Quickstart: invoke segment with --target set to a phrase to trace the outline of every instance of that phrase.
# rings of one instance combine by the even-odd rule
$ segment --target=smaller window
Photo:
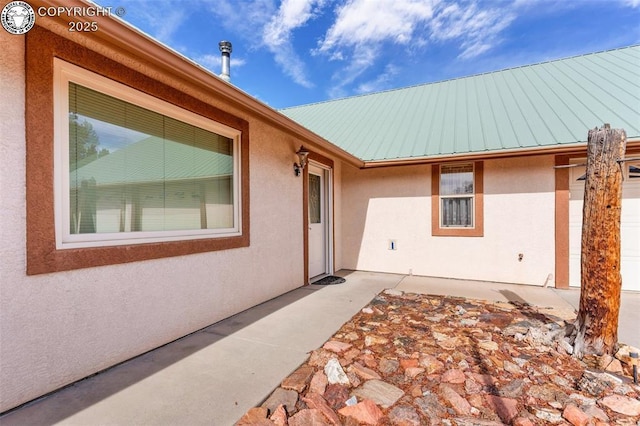
[[[440,173],[440,227],[461,227],[465,228],[474,226],[474,168],[472,163],[468,164],[452,165],[442,165]]]
[[[636,164],[630,164],[628,170],[628,177],[631,179],[639,179],[640,181],[640,163]]]
[[[483,208],[482,181],[482,162],[470,162],[439,165],[433,166],[432,185],[432,213],[433,217],[432,232],[433,236],[483,236],[483,220],[482,212]]]

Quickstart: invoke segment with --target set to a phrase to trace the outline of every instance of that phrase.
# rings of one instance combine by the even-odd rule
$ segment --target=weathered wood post
[[[577,333],[574,343],[574,355],[579,358],[588,355],[612,354],[617,341],[618,322],[622,279],[620,272],[620,234],[622,182],[623,178],[621,161],[626,151],[626,132],[621,129],[611,129],[606,123],[603,128],[590,130],[588,136],[586,175],[583,214],[581,268],[581,283],[580,302],[576,325]]]

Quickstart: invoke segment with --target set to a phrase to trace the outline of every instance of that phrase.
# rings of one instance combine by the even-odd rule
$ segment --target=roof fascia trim
[[[377,160],[365,161],[362,169],[385,167],[441,163],[447,161],[490,160],[490,159],[507,158],[526,156],[553,155],[585,155],[587,145],[585,141],[580,143],[546,148],[524,149],[520,149],[486,152],[445,155],[388,160]],[[640,149],[640,138],[631,138],[627,140],[627,151]]]

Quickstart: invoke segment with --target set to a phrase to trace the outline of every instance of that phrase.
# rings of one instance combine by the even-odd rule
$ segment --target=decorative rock
[[[467,394],[476,394],[482,391],[483,387],[481,384],[470,378],[469,378],[465,380],[465,390]]]
[[[386,338],[381,336],[371,334],[366,336],[365,337],[365,346],[384,345],[388,343],[390,341]]]
[[[517,400],[509,398],[505,398],[493,395],[486,395],[485,398],[487,404],[498,416],[505,424],[510,424],[514,418],[518,416]]]
[[[466,379],[465,374],[461,370],[457,369],[451,369],[444,372],[441,376],[441,382],[448,383],[464,383]]]
[[[510,382],[506,385],[499,389],[498,392],[500,396],[514,398],[519,396],[522,394],[524,387],[524,381],[521,379],[517,379]]]
[[[376,425],[383,416],[382,412],[373,401],[366,399],[355,405],[345,407],[339,410],[339,414],[340,414],[346,417],[351,417],[361,423],[368,425]]]
[[[458,417],[453,419],[454,424],[457,426],[504,426],[504,423],[496,421],[489,420],[485,420],[472,417],[460,418],[462,417]]]
[[[576,406],[572,404],[568,404],[565,408],[561,416],[566,419],[570,423],[575,426],[586,426],[589,421],[590,417]]]
[[[321,396],[317,394],[313,393],[308,393],[306,397],[301,398],[307,405],[310,409],[316,409],[322,413],[328,420],[332,425],[337,426],[341,425],[340,419],[336,413],[331,409],[325,399]]]
[[[418,414],[413,407],[403,406],[396,406],[390,411],[388,415],[389,419],[393,425],[398,426],[420,426],[421,424],[420,418]]]
[[[309,387],[309,392],[313,392],[322,395],[325,393],[326,385],[327,387],[328,381],[327,377],[323,371],[317,371],[312,378]]]
[[[386,375],[394,373],[399,367],[400,365],[399,361],[392,359],[383,358],[380,362],[379,367],[381,373]]]
[[[296,409],[295,407],[298,399],[298,393],[293,390],[286,390],[282,388],[277,388],[270,396],[262,405],[261,407],[267,408],[271,412],[275,411],[279,405],[285,405],[286,411],[290,414],[295,413]]]
[[[353,394],[363,399],[369,399],[384,408],[387,408],[394,404],[398,399],[404,395],[404,391],[401,389],[395,386],[380,380],[369,380],[360,387],[354,390]]]
[[[519,417],[515,419],[514,419],[512,423],[512,426],[534,426],[534,424],[530,419],[523,417]]]
[[[623,414],[629,416],[640,416],[640,402],[639,400],[620,395],[612,395],[601,399],[599,403],[604,406],[617,413]]]
[[[559,423],[563,421],[562,415],[559,411],[550,409],[531,407],[532,413],[538,418],[550,423]]]
[[[469,415],[471,411],[471,406],[467,400],[460,395],[450,386],[445,384],[441,384],[439,388],[442,396],[444,400],[448,402],[456,413],[460,415]]]
[[[323,396],[326,401],[334,410],[341,408],[349,398],[349,389],[345,385],[335,384],[329,384],[326,388],[325,392]]]
[[[273,424],[267,417],[268,413],[268,409],[263,407],[258,407],[252,408],[234,425],[236,426],[273,426]]]
[[[493,341],[489,340],[486,340],[478,342],[478,347],[489,351],[495,351],[499,348],[497,343]]]
[[[353,372],[365,380],[377,379],[381,379],[380,375],[373,370],[357,362],[355,362],[348,368]]]
[[[327,350],[323,349],[313,350],[309,359],[308,364],[312,366],[317,367],[323,368],[331,358],[336,358],[336,354]]]
[[[423,373],[425,370],[424,368],[416,367],[410,367],[406,369],[405,370],[405,376],[406,376],[413,379],[414,378]]]
[[[589,416],[607,423],[609,422],[609,418],[605,412],[601,409],[595,405],[588,405],[590,406],[583,407],[584,412]]]
[[[337,359],[331,358],[324,367],[324,371],[330,384],[342,384],[349,385],[350,382],[342,367]]]
[[[331,426],[331,424],[324,416],[319,410],[313,409],[306,409],[302,410],[290,418],[289,417],[288,422],[289,426]]]
[[[288,417],[285,409],[283,405],[279,405],[270,417],[269,419],[272,421],[275,426],[287,426],[288,424],[287,417]]]
[[[309,381],[309,380],[314,373],[314,368],[308,365],[304,365],[299,368],[293,373],[281,382],[281,387],[285,389],[291,389],[296,391],[299,393],[303,391]]]
[[[425,368],[425,372],[428,374],[433,374],[444,369],[444,364],[433,355],[424,355],[419,360],[419,365]]]
[[[443,418],[446,412],[446,408],[443,406],[435,395],[425,395],[424,397],[415,399],[414,403],[422,413],[426,416],[434,419],[438,419]]]
[[[351,348],[354,345],[347,343],[334,340],[329,340],[331,341],[326,342],[323,346],[324,349],[337,353],[341,353]]]
[[[516,364],[508,361],[504,361],[503,363],[503,367],[505,371],[515,374],[522,374],[522,371],[520,367]]]
[[[621,362],[617,359],[613,359],[606,368],[605,370],[608,372],[619,374],[623,374],[623,368]]]

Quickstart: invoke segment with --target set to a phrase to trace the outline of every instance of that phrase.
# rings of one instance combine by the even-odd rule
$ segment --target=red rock
[[[640,416],[640,401],[625,396],[617,395],[612,395],[601,399],[599,402],[602,405],[617,413],[623,414],[629,416]]]
[[[250,409],[236,424],[236,426],[273,426],[273,423],[267,418],[268,412],[267,408],[261,407],[256,407]]]
[[[419,415],[413,407],[403,406],[397,406],[390,411],[388,415],[390,422],[395,426],[421,426],[421,421]]]
[[[290,418],[288,420],[290,426],[331,426],[331,424],[319,410],[313,409],[306,409],[300,411]]]
[[[351,365],[350,370],[352,371],[360,377],[365,380],[376,379],[381,379],[381,377],[378,373],[373,370],[369,368],[365,367],[357,362]],[[358,385],[353,385],[356,386]]]
[[[572,404],[568,404],[565,408],[562,415],[568,422],[575,426],[585,426],[589,423],[590,417],[576,406]]]
[[[324,395],[326,387],[328,383],[328,380],[326,376],[323,371],[317,371],[312,378],[309,387],[309,392],[313,392],[320,395]]]
[[[448,402],[456,413],[460,415],[469,415],[472,407],[467,400],[460,395],[450,386],[445,384],[440,384],[440,392],[443,399]]]
[[[293,373],[281,382],[281,387],[285,389],[295,390],[299,393],[303,391],[309,381],[309,380],[314,373],[314,368],[309,365],[304,365],[299,368]]]
[[[283,405],[279,405],[273,413],[273,414],[268,418],[273,422],[274,426],[286,426],[288,425],[287,416],[288,418],[287,413]]]
[[[400,359],[400,366],[404,369],[410,368],[413,367],[418,367],[419,363],[419,360],[414,358],[411,358],[407,359]]]
[[[319,410],[328,420],[331,424],[336,426],[341,425],[340,419],[336,413],[331,409],[325,399],[321,396],[315,393],[308,393],[306,397],[300,397],[307,405],[310,408]]]
[[[366,399],[361,402],[352,406],[346,406],[338,411],[340,414],[346,417],[351,417],[361,423],[368,425],[376,425],[383,416],[383,414],[379,407],[372,401],[368,399]]]
[[[416,367],[410,367],[406,369],[405,370],[405,375],[410,378],[414,378],[426,371],[425,370],[424,368]]]
[[[457,369],[450,369],[443,373],[441,377],[441,381],[445,383],[464,383],[466,379],[465,374],[461,370]]]
[[[379,364],[379,371],[384,374],[390,374],[396,371],[399,367],[399,363],[396,359],[392,359],[382,358]]]
[[[411,387],[409,393],[411,395],[414,397],[419,397],[423,396],[423,393],[421,385],[417,384]]]
[[[432,374],[442,370],[445,364],[438,360],[435,356],[431,355],[427,355],[420,358],[419,363],[420,366],[424,367],[427,374]]]
[[[341,408],[344,404],[346,400],[350,397],[349,393],[349,389],[344,385],[336,384],[328,384],[323,397],[334,410]]]
[[[372,368],[376,368],[378,364],[376,357],[369,353],[362,355],[362,360],[367,367]]]
[[[512,426],[534,426],[534,424],[530,419],[523,417],[518,417],[514,419],[512,423]]]
[[[517,406],[518,401],[515,399],[501,397],[493,395],[485,395],[485,399],[488,405],[500,418],[504,422],[508,424],[518,415],[518,411]]]
[[[323,346],[324,349],[337,353],[341,353],[351,348],[352,344],[347,343],[334,340],[329,340],[331,341],[326,342]]]

